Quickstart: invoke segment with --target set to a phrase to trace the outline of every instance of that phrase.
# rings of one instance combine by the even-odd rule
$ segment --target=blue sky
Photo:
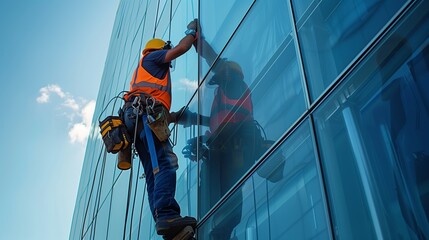
[[[94,0],[90,1],[78,0],[1,0],[0,5],[0,76],[1,88],[0,101],[3,106],[0,121],[0,149],[1,163],[0,186],[0,239],[40,239],[49,240],[68,239],[85,150],[87,132],[98,91],[109,44],[113,24],[119,0]]]

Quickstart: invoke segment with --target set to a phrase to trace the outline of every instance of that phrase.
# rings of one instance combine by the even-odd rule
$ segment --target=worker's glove
[[[197,114],[190,111],[189,111],[188,107],[184,106],[179,111],[170,113],[170,122],[175,122],[184,126],[184,127],[188,127],[192,125],[196,125],[197,123],[197,119],[198,115]]]
[[[191,29],[197,31],[198,31],[197,27],[198,23],[198,21],[199,20],[195,19],[193,20],[187,25],[187,29]]]
[[[185,109],[187,107],[182,107],[179,111],[175,112],[171,112],[169,115],[168,122],[171,123],[173,122],[174,123],[178,122],[177,121],[177,120],[181,114]]]
[[[187,141],[187,145],[182,149],[182,153],[184,157],[189,159],[192,161],[204,160],[208,159],[209,150],[206,144],[205,145],[206,137],[204,136],[199,136],[190,139]],[[197,156],[197,145],[199,149],[198,152],[199,153]]]

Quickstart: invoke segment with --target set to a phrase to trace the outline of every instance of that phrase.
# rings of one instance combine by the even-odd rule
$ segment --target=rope
[[[138,178],[140,171],[140,160],[139,162],[139,166],[137,172],[135,183],[134,195],[132,207],[131,213],[130,228],[129,239],[131,240],[133,220],[134,215],[134,211],[136,199],[137,191],[138,187],[138,183],[139,177]]]
[[[146,180],[145,182],[144,188],[145,190],[143,192],[143,198],[140,211],[139,224],[138,230],[138,234],[137,239],[140,239],[140,230],[142,218],[143,209],[144,205],[145,198],[146,188]]]
[[[105,229],[108,229],[106,233],[106,240],[110,239],[109,238],[109,234],[110,224],[112,208],[113,196],[113,190],[112,193],[110,195],[109,209],[108,218],[107,228]],[[112,188],[110,189],[112,189],[115,183],[115,179],[116,169],[118,168],[114,168],[113,176],[112,181],[113,179],[112,184]]]
[[[172,16],[173,0],[170,0],[170,13],[169,26],[169,30],[168,41],[171,41],[171,30]]]
[[[127,223],[129,211],[130,200],[132,184],[132,178],[133,174],[132,167],[130,169],[129,185],[128,188],[127,203],[125,217],[124,225],[123,238],[125,240],[126,238],[126,233]],[[131,235],[130,237],[129,239],[131,239]],[[130,233],[131,234],[131,230]]]
[[[95,206],[99,206],[101,199],[101,197],[99,197],[101,193],[101,186],[104,175],[105,163],[106,163],[107,155],[107,149],[105,149],[103,143],[97,163],[95,168],[94,175],[91,187],[90,194],[86,207],[81,232],[81,239],[83,239],[89,229],[88,228],[85,232],[85,226],[86,220],[88,213],[90,204],[93,194],[93,192],[96,180],[97,172],[103,150],[104,149],[104,153],[101,172],[100,171],[100,176],[99,183],[96,195]],[[114,109],[116,104],[116,100],[119,98],[123,99],[123,97],[120,97],[121,94],[129,91],[121,91],[121,92],[109,100],[109,101],[104,108],[100,114],[98,118],[99,122],[101,116],[107,109],[107,108],[113,100],[115,100],[114,105],[112,109],[111,115],[113,115]],[[94,226],[95,227],[91,228],[91,237],[95,229],[96,219],[94,219],[95,217],[95,212],[94,210],[93,219]]]
[[[97,203],[97,208],[96,206],[97,212],[97,214],[96,215],[96,211],[93,212],[93,221],[91,235],[89,236],[94,236],[95,239],[95,233],[96,228],[97,220],[96,216],[98,214],[98,210],[100,206],[101,196],[102,187],[103,185],[104,175],[106,164],[106,160],[107,156],[106,152],[108,151],[105,151],[105,156],[103,157],[102,168],[101,166],[100,177],[98,183],[99,183],[97,191],[96,198],[95,202]],[[92,237],[91,238],[92,240]]]
[[[160,0],[158,0],[158,4],[155,18],[155,23],[154,27],[153,38],[155,38],[155,35],[157,27],[157,23],[159,11],[160,4]]]
[[[94,185],[95,187],[95,182],[96,174],[94,174],[93,182],[92,183],[91,187],[90,194],[85,211],[83,222],[82,224],[81,235],[80,239],[84,239],[84,237],[86,233],[88,230],[84,231],[85,227],[86,220],[92,196]],[[98,166],[100,162],[101,156],[103,152],[103,151],[100,151],[100,153],[95,169],[95,173],[96,173]],[[107,155],[107,151],[105,149],[104,154],[105,152],[104,157],[105,159]],[[103,144],[102,150],[103,150],[104,146]]]
[[[143,44],[144,35],[146,28],[146,24],[147,14],[148,10],[149,0],[147,0],[146,3],[146,7],[144,15],[143,23],[142,36],[141,34],[140,44],[140,48],[139,48],[141,51]],[[139,62],[140,54],[139,52],[137,59],[138,63]]]
[[[124,100],[124,98],[119,96],[121,95],[121,94],[129,92],[130,91],[123,91],[119,92],[116,96],[112,97],[103,109],[98,118],[99,123],[100,122],[100,118],[103,113],[105,112],[112,101],[115,100],[111,115],[113,115],[113,110],[116,105],[116,102],[119,97],[120,99]]]

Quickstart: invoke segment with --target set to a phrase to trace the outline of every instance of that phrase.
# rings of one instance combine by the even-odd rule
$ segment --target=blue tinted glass
[[[188,103],[195,92],[198,84],[198,58],[197,53],[193,47],[188,52],[175,60],[175,65],[171,72],[172,86],[172,110],[176,111]],[[171,33],[170,40],[175,47],[185,35],[184,33],[187,25],[193,18],[191,13],[193,8],[196,8],[197,1],[186,1],[180,3],[177,7],[176,5],[176,1],[173,1],[173,18],[171,24]],[[168,19],[170,5],[170,1],[167,1],[165,10],[163,19]],[[165,30],[163,39],[167,40],[169,35],[169,30]]]
[[[197,100],[198,95],[195,95],[192,99],[188,106],[184,107],[177,112],[179,115],[178,121],[179,125],[175,125],[174,127],[172,139],[177,139],[174,149],[179,161],[179,169],[177,173],[178,178],[177,182],[176,199],[181,207],[182,215],[191,216],[197,216],[197,190],[198,176],[197,165],[195,156],[197,155],[197,143],[196,139],[197,135],[197,124],[196,126],[197,119],[196,115],[197,111]]]
[[[314,113],[329,198],[332,211],[335,234],[340,239],[429,239],[429,193],[426,187],[429,182],[429,107],[429,38],[429,2],[417,4],[416,10],[411,12],[404,21],[391,32],[335,93],[323,106]]]
[[[199,230],[199,239],[236,239],[329,239],[329,232],[324,199],[322,195],[320,179],[308,120],[280,147],[268,157],[267,162],[262,165],[251,178],[228,199],[204,224]]]
[[[256,2],[249,14],[220,57],[214,64],[212,70],[202,84],[200,95],[201,108],[200,114],[204,116],[201,120],[200,135],[204,137],[203,141],[207,152],[201,164],[201,197],[200,212],[202,216],[223,196],[269,147],[263,141],[272,143],[278,139],[305,110],[305,103],[301,78],[297,61],[292,30],[288,16],[289,10],[287,2],[278,0],[274,2]],[[218,53],[211,46],[208,42],[202,42],[207,51],[202,53],[202,57],[208,62],[213,62]],[[261,34],[267,37],[260,38]]]
[[[406,1],[404,0],[391,1],[387,0],[366,0],[324,1],[316,0],[310,3],[308,1],[294,0],[293,4],[297,17],[296,21],[304,65],[312,99],[315,100],[351,62],[386,24],[398,10]]]
[[[209,44],[218,52],[223,49],[226,43],[250,7],[254,0],[230,0],[204,1],[204,0],[200,2],[201,17],[200,22],[202,31],[202,35]],[[201,72],[201,76],[204,76],[207,71],[209,66],[203,64]],[[204,45],[203,50],[204,52]]]

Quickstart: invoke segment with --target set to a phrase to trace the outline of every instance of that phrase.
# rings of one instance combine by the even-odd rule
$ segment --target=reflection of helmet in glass
[[[161,39],[155,38],[150,40],[146,43],[145,49],[143,50],[143,54],[146,54],[148,51],[153,50],[158,50],[163,49],[166,44],[166,42]]]
[[[240,81],[244,79],[244,75],[242,70],[239,64],[233,61],[223,61],[221,60],[214,68],[215,75],[208,81],[208,84],[211,85],[219,84],[223,81],[228,80],[240,80]]]

